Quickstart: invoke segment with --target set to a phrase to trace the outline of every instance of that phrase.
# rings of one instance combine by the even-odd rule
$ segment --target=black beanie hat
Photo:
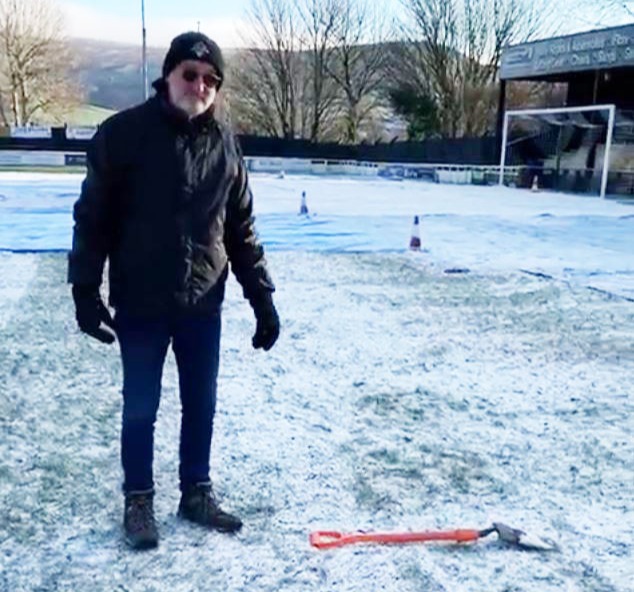
[[[208,63],[214,67],[220,79],[219,88],[224,80],[224,60],[219,46],[212,40],[205,35],[199,32],[186,32],[175,37],[172,41],[164,60],[162,71],[164,80],[176,66],[181,62],[187,60],[196,60]]]

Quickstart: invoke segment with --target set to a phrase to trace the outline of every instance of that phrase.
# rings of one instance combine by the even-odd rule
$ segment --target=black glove
[[[104,343],[109,344],[113,343],[115,339],[115,335],[112,330],[114,327],[114,322],[107,308],[104,304],[101,298],[98,287],[92,286],[73,285],[72,290],[72,295],[74,300],[76,312],[76,320],[81,331],[91,336]],[[102,329],[101,324],[102,323],[107,326]]]
[[[271,349],[279,337],[280,329],[280,321],[270,293],[268,291],[265,295],[252,302],[252,306],[255,314],[257,323],[255,333],[252,339],[252,344],[255,349],[263,348],[266,352]]]

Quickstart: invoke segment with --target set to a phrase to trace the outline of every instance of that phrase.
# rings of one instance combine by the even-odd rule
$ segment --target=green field
[[[97,125],[116,111],[93,105],[85,104],[74,110],[65,118],[68,125],[85,126]]]

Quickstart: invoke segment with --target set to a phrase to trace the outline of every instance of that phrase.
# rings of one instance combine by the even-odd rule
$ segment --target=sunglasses
[[[220,78],[214,74],[210,73],[201,74],[195,70],[186,69],[182,73],[182,77],[186,82],[191,83],[195,81],[199,78],[201,78],[204,85],[209,89],[213,88],[218,86],[220,82]]]

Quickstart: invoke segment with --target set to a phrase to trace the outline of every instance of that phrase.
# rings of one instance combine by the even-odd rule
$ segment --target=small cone
[[[409,248],[414,251],[420,251],[421,247],[420,228],[419,220],[419,216],[415,216],[414,219]]]
[[[539,190],[538,176],[536,175],[535,175],[532,182],[531,191],[534,192],[538,192]]]
[[[309,214],[309,211],[307,205],[306,197],[306,193],[307,192],[303,191],[301,197],[300,214],[307,215]]]

